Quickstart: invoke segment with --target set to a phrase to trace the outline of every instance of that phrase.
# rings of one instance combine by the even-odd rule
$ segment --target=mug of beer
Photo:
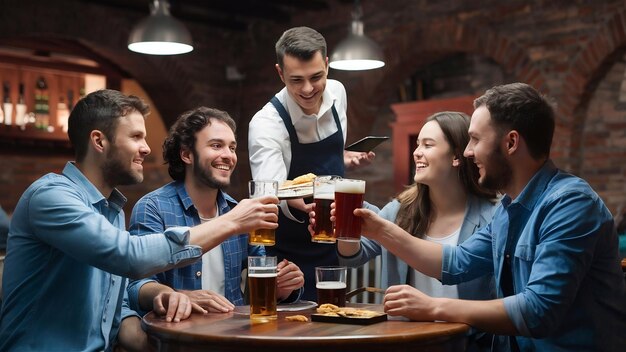
[[[274,256],[248,256],[248,281],[250,308],[250,319],[257,322],[263,322],[277,319],[277,258]]]
[[[329,303],[340,307],[344,307],[346,303],[346,289],[347,267],[343,266],[321,266],[315,268],[317,294],[318,298],[318,305]]]
[[[365,191],[365,180],[341,179],[335,182],[335,235],[339,240],[352,241],[360,241],[361,227],[361,219],[353,214],[354,210],[363,206],[363,199]]]
[[[312,238],[312,242],[323,243],[335,243],[336,239],[333,227],[333,224],[330,219],[330,204],[334,201],[335,185],[335,181],[342,178],[339,176],[327,175],[316,177],[313,182],[313,188],[315,207],[315,232]]]
[[[278,191],[278,181],[260,180],[253,180],[248,182],[249,196],[252,199],[267,195],[272,195],[276,196]],[[275,229],[257,229],[249,233],[249,244],[254,245],[258,245],[271,246],[275,245]]]

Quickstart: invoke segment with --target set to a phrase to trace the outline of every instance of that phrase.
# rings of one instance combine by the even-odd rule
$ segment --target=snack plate
[[[278,190],[277,197],[282,200],[285,199],[292,199],[312,197],[313,195],[313,186],[302,186],[300,187],[293,187],[281,189]]]
[[[320,314],[311,314],[311,321],[320,322],[324,322],[341,324],[345,324],[368,325],[388,320],[387,319],[387,314],[383,313],[379,313],[381,314],[371,317],[351,317],[335,316],[331,316]]]

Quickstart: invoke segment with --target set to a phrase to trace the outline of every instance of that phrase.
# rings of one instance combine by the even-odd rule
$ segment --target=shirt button
[[[197,271],[196,274],[197,277],[201,277],[202,273],[201,271]]]

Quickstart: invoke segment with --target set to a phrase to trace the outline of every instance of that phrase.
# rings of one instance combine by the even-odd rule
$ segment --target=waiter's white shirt
[[[288,132],[277,111],[269,101],[262,109],[255,114],[249,124],[249,132],[248,139],[250,164],[253,179],[260,180],[264,179],[275,180],[281,183],[286,180],[291,162],[291,144]],[[276,96],[290,115],[300,142],[304,144],[320,141],[328,137],[337,131],[337,127],[333,117],[331,108],[334,103],[339,116],[345,145],[347,133],[347,100],[345,88],[339,81],[328,79],[323,95],[321,107],[317,114],[306,115],[299,106],[289,95],[285,86]]]
[[[289,134],[278,112],[269,101],[263,108],[254,115],[249,124],[248,140],[250,165],[253,180],[275,180],[282,184],[287,178],[292,158],[291,145]],[[347,136],[347,98],[344,86],[339,81],[328,79],[322,98],[322,103],[317,114],[307,115],[291,97],[285,87],[275,95],[289,114],[300,143],[304,144],[316,142],[324,139],[337,132],[337,126],[334,120],[331,108],[334,102],[342,128],[344,144]],[[282,211],[288,218],[297,221],[290,212],[286,203],[282,200],[280,207]]]

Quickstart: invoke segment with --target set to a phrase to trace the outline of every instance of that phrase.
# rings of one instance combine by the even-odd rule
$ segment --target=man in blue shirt
[[[140,278],[197,260],[208,249],[232,235],[256,228],[276,228],[278,198],[270,196],[256,200],[245,200],[218,220],[192,228],[180,227],[147,236],[132,236],[125,230],[122,207],[126,200],[115,186],[139,183],[143,180],[143,161],[150,151],[145,139],[146,133],[144,118],[149,108],[139,98],[111,90],[101,90],[88,95],[77,103],[70,116],[68,134],[74,148],[76,161],[67,163],[61,174],[50,173],[35,181],[23,194],[14,211],[9,232],[3,282],[3,296],[0,317],[0,351],[96,351],[111,350],[115,343],[128,350],[141,350],[147,347],[145,333],[141,330],[139,316],[128,308],[126,291],[127,277]],[[163,294],[159,298],[166,308],[172,294]]]
[[[230,177],[237,164],[235,122],[225,111],[201,107],[182,114],[171,128],[163,146],[164,159],[168,166],[168,171],[174,181],[142,197],[134,207],[131,217],[130,232],[134,235],[144,235],[162,231],[173,226],[193,226],[218,219],[231,211],[237,202],[222,190],[230,184]],[[190,297],[195,311],[204,311],[204,308],[220,312],[227,312],[244,303],[241,290],[242,269],[246,263],[248,255],[257,256],[265,255],[264,247],[248,246],[248,233],[241,233],[215,245],[212,249],[191,265],[170,270],[156,275],[149,279],[134,281],[129,284],[129,296],[132,308],[142,312],[151,310],[159,302],[152,299],[160,293],[177,290]],[[277,293],[279,299],[297,300],[304,283],[303,274],[295,264],[284,260],[278,264]],[[186,305],[174,313],[181,319],[187,318],[191,311]]]
[[[394,224],[381,219],[375,213],[363,209],[357,211],[364,221],[363,234],[376,240],[416,269],[447,284],[456,284],[484,275],[494,273],[499,298],[491,301],[474,301],[429,297],[409,286],[392,286],[386,292],[384,303],[387,314],[405,316],[415,320],[440,320],[465,323],[496,334],[494,349],[504,351],[622,351],[626,345],[626,288],[618,257],[617,237],[612,216],[600,198],[584,180],[556,169],[549,156],[554,128],[554,113],[548,102],[531,86],[519,83],[493,87],[475,101],[475,108],[469,129],[470,140],[464,155],[473,159],[479,169],[481,185],[505,194],[491,222],[459,246],[443,246],[413,237]]]

